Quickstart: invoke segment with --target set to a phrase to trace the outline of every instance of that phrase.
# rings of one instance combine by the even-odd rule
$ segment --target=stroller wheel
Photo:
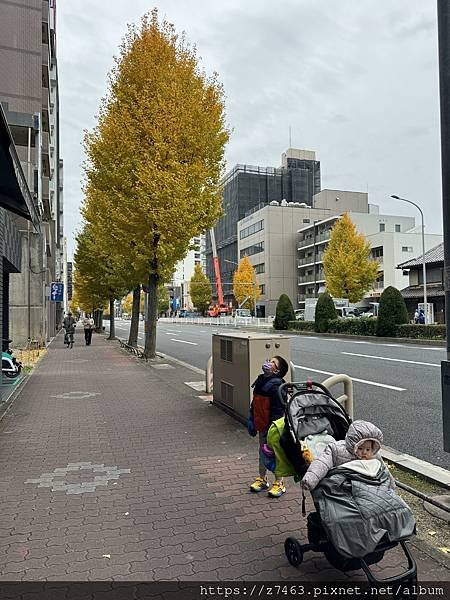
[[[302,563],[303,559],[303,551],[301,546],[297,539],[292,537],[288,537],[285,541],[284,547],[286,556],[289,562],[292,566],[297,567]]]

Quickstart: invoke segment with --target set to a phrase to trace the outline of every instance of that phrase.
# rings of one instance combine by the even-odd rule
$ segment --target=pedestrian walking
[[[419,311],[420,310],[416,309],[414,315],[414,323],[417,324],[419,323]]]
[[[425,324],[425,314],[423,310],[424,309],[420,309],[418,319],[418,323],[421,324]]]
[[[94,325],[94,321],[92,317],[88,314],[86,314],[83,320],[84,334],[85,338],[85,342],[87,346],[91,345],[92,333],[93,333]]]
[[[269,496],[276,498],[284,494],[286,489],[282,478],[275,480],[271,487],[267,481],[265,459],[263,451],[264,446],[267,442],[267,436],[271,423],[284,415],[284,407],[278,396],[278,388],[285,382],[283,378],[288,371],[288,364],[285,359],[280,356],[275,356],[262,365],[262,372],[253,384],[253,396],[248,419],[248,432],[253,437],[259,434],[259,475],[251,485],[250,491],[257,493],[267,489]]]

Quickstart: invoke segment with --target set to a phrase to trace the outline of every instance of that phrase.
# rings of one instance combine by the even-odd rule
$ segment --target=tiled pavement
[[[287,494],[279,500],[249,493],[247,488],[257,469],[257,444],[240,424],[204,400],[184,383],[200,378],[191,371],[176,364],[162,369],[160,363],[143,364],[97,334],[91,347],[80,346],[80,336],[72,351],[63,347],[61,335],[56,339],[0,424],[0,580],[20,581],[41,580],[91,581],[108,579],[142,581],[178,580],[215,581],[233,580],[310,581],[364,580],[362,572],[346,574],[334,570],[322,555],[309,553],[298,570],[290,566],[284,554],[283,542],[290,533],[305,541],[305,519],[302,515],[299,488],[289,481]],[[450,573],[448,562],[416,540],[411,546],[419,568],[419,579],[430,581],[449,581]],[[384,578],[399,571],[404,561],[398,551],[390,551],[376,569]]]

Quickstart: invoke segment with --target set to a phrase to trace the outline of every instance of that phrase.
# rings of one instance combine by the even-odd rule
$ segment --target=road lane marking
[[[438,364],[425,362],[417,361],[402,359],[391,358],[354,353],[341,351],[341,354],[360,357],[396,362],[406,363],[418,365],[423,365],[430,366],[439,367],[442,365]]]
[[[356,378],[349,375],[354,382],[358,382],[373,386],[380,387],[397,391],[405,391],[407,389],[398,387],[380,383],[361,379]],[[300,369],[312,372],[315,372],[331,376],[336,375],[336,373],[328,372],[298,365],[294,365],[294,367]]]
[[[178,339],[172,338],[171,337],[171,341],[177,342],[180,343],[188,344],[193,345],[199,345],[196,343],[192,342]]]

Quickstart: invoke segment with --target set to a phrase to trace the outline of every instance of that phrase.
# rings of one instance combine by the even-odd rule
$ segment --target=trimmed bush
[[[279,330],[285,330],[289,328],[289,321],[295,321],[295,315],[292,303],[288,296],[285,294],[281,294],[277,304],[276,311],[276,315],[273,324],[274,329]]]
[[[294,321],[290,321],[289,324],[289,329],[294,330],[307,331],[311,331],[311,332],[315,331],[315,323],[312,321],[303,321],[298,320]]]
[[[375,336],[377,328],[377,318],[360,317],[360,318],[339,319],[328,322],[328,333],[338,333],[365,336]]]
[[[377,322],[377,331],[376,335],[382,337],[396,337],[396,325],[400,325],[407,324],[409,320],[405,302],[399,290],[390,285],[382,292],[380,299]]]
[[[315,311],[315,331],[321,333],[328,332],[328,325],[331,320],[337,320],[337,314],[335,306],[333,300],[328,292],[325,292],[319,295]]]
[[[415,339],[446,339],[446,325],[427,325],[405,324],[396,327],[397,337],[401,337]]]

